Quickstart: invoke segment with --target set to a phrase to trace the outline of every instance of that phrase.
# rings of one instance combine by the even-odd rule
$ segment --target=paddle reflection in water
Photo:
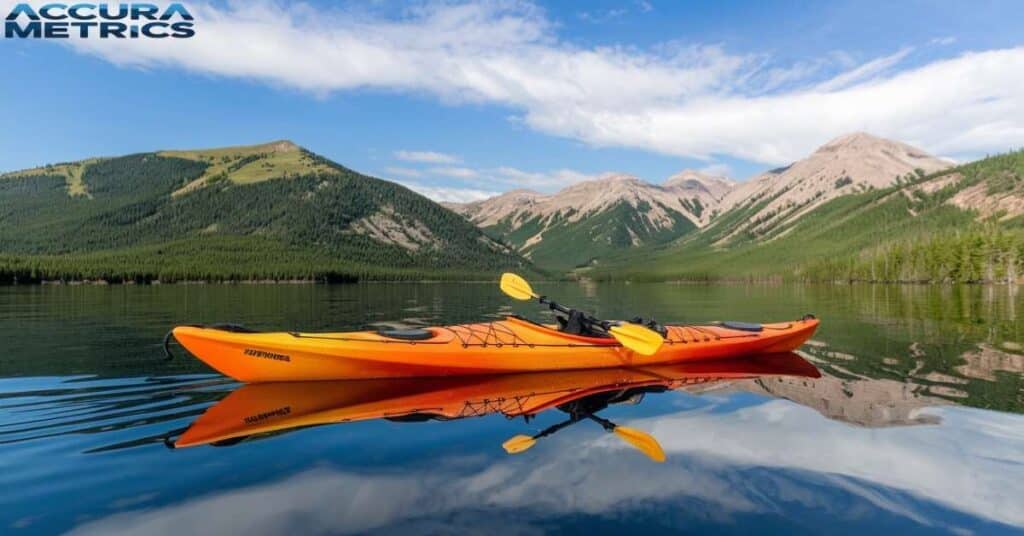
[[[568,419],[531,436],[523,435],[510,439],[503,446],[510,453],[523,452],[537,440],[582,420],[594,421],[656,461],[665,461],[664,452],[653,437],[639,430],[620,426],[596,415],[611,404],[640,402],[644,395],[720,381],[778,376],[820,378],[817,368],[793,352],[740,359],[699,362],[662,366],[584,370],[508,375],[443,378],[334,381],[256,384],[243,386],[206,411],[176,440],[168,439],[167,445],[178,448],[207,444],[222,446],[309,426],[379,419],[401,422],[460,419],[499,413],[509,418],[522,417],[527,423],[540,412],[555,409],[568,413]]]

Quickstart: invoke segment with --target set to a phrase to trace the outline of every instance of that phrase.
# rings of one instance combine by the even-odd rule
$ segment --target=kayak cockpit
[[[424,341],[432,338],[436,335],[429,330],[423,329],[378,329],[377,334],[384,338],[406,341]]]

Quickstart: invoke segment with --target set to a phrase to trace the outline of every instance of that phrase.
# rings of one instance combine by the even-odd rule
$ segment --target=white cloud
[[[609,173],[590,174],[570,169],[560,169],[549,171],[525,171],[514,167],[505,166],[494,168],[442,167],[429,168],[421,173],[454,180],[457,185],[431,186],[415,182],[401,182],[406,186],[432,199],[443,201],[468,202],[488,198],[501,193],[494,190],[527,189],[549,192],[555,191],[579,182],[598,179]],[[392,173],[400,177],[402,173]],[[396,168],[387,168],[393,172]]]
[[[411,178],[417,178],[422,176],[424,174],[422,172],[416,169],[401,167],[388,167],[384,169],[389,175]]]
[[[530,172],[507,166],[487,171],[488,176],[501,183],[517,188],[535,189],[545,191],[556,190],[580,182],[599,178],[604,174],[589,174],[569,169],[561,169],[545,172]]]
[[[709,175],[721,177],[731,177],[733,173],[732,167],[724,163],[713,163],[699,169],[700,172],[705,173]]]
[[[434,167],[429,170],[429,172],[435,175],[452,178],[465,179],[472,179],[478,177],[479,173],[474,169],[463,167]]]
[[[499,195],[500,192],[469,188],[424,185],[417,182],[399,181],[400,184],[428,198],[438,202],[446,202],[463,203],[477,201],[485,199]]]
[[[817,61],[780,65],[768,55],[736,55],[716,46],[669,43],[646,50],[629,47],[581,47],[562,41],[542,10],[528,3],[430,4],[410,9],[399,18],[338,10],[321,13],[304,4],[285,5],[262,1],[188,5],[197,15],[197,37],[187,40],[67,40],[73,48],[124,66],[181,68],[200,73],[260,81],[318,94],[364,88],[431,95],[453,105],[463,102],[494,103],[517,110],[522,123],[539,131],[602,146],[632,147],[678,156],[702,158],[724,155],[775,165],[792,162],[834,136],[863,130],[916,144],[936,154],[994,153],[1024,144],[1024,47],[970,53],[895,72],[904,51],[875,59],[823,83]],[[823,51],[821,62],[835,62],[843,56]]]
[[[906,57],[914,49],[907,47],[891,55],[878,58],[863,64],[856,68],[841,74],[825,82],[818,85],[815,89],[816,91],[823,92],[845,88],[857,83],[876,77],[896,65]]]
[[[784,517],[789,509],[804,509],[835,520],[840,531],[855,511],[867,520],[880,511],[934,530],[964,516],[1016,526],[1024,525],[1024,474],[1024,416],[964,408],[927,409],[941,416],[942,425],[871,429],[828,420],[813,410],[782,399],[739,409],[717,407],[683,410],[653,418],[621,423],[647,430],[657,437],[668,455],[667,463],[655,465],[608,434],[597,436],[581,427],[546,439],[529,453],[475,463],[445,457],[402,471],[366,469],[344,470],[325,467],[266,483],[182,499],[171,504],[115,514],[85,522],[70,532],[76,535],[107,534],[175,535],[185,533],[268,535],[293,533],[298,525],[307,533],[363,533],[389,527],[391,532],[429,532],[410,528],[433,519],[444,519],[451,533],[471,533],[507,524],[536,522],[550,529],[553,520],[597,516],[624,520],[640,512],[649,517],[669,512],[675,520],[697,519],[736,526],[752,518],[761,521]]]
[[[593,23],[602,23],[625,16],[629,11],[625,9],[617,8],[618,9],[613,9],[593,11],[585,11],[578,13],[578,17],[582,20]]]
[[[399,150],[394,153],[395,158],[403,161],[423,163],[442,164],[451,164],[461,162],[461,158],[457,156],[440,152],[428,151],[417,151]]]

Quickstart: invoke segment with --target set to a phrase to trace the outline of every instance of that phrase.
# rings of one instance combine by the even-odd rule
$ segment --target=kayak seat
[[[400,340],[417,341],[428,340],[434,336],[432,332],[424,329],[381,329],[376,333],[383,337]]]
[[[605,338],[609,337],[606,333],[594,329],[586,320],[585,315],[581,312],[574,309],[569,311],[568,316],[556,315],[555,318],[559,325],[559,331],[568,334],[599,338]]]
[[[763,331],[763,326],[760,324],[732,321],[725,321],[720,324],[726,328],[744,331],[755,332],[759,332]]]

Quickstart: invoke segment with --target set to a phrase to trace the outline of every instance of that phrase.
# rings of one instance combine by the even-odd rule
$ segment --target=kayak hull
[[[613,339],[571,335],[514,316],[503,321],[431,328],[428,340],[414,341],[392,339],[371,331],[343,333],[258,333],[225,331],[212,328],[185,326],[174,328],[174,337],[191,353],[221,373],[246,383],[480,375],[617,367],[648,366],[793,351],[812,336],[819,322],[811,317],[796,321],[764,325],[760,332],[732,329],[721,325],[669,326],[665,342],[656,354],[647,356],[628,350]]]

